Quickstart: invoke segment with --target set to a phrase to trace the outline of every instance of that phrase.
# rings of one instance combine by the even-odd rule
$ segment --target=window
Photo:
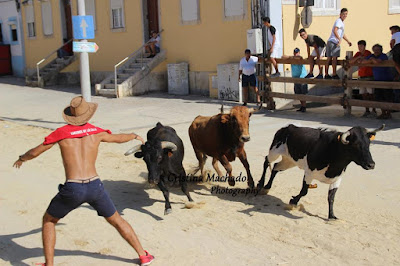
[[[389,0],[389,14],[396,14],[400,13],[400,0]]]
[[[11,37],[11,41],[14,42],[18,42],[18,38],[17,25],[15,24],[11,24],[10,27]]]
[[[123,0],[111,0],[111,24],[113,29],[124,28],[124,11],[123,4],[124,4]]]
[[[200,21],[199,10],[199,0],[181,0],[181,12],[182,24],[195,24],[199,22]]]
[[[238,19],[244,19],[246,15],[247,5],[247,1],[243,0],[224,0],[224,15],[225,19],[235,20]]]
[[[32,23],[27,23],[28,35],[28,37],[35,37],[36,35],[35,31],[35,27],[34,22],[30,22]]]
[[[53,33],[53,28],[52,13],[51,2],[47,0],[42,0],[41,3],[42,22],[43,30],[43,34],[47,36],[52,35]]]
[[[33,6],[31,2],[29,2],[25,9],[25,15],[27,26],[27,31],[28,37],[34,37],[36,36],[35,27],[34,11]]]
[[[313,15],[320,16],[332,16],[339,15],[340,13],[340,0],[314,0],[314,5],[312,9],[313,11]]]

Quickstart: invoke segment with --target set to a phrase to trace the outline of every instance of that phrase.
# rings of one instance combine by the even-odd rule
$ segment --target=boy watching
[[[358,41],[358,48],[359,50],[355,55],[350,61],[351,64],[360,62],[368,56],[372,54],[369,50],[366,50],[366,42],[365,40],[362,40]],[[359,78],[357,79],[367,81],[372,81],[373,79],[373,74],[372,67],[359,67],[358,74]],[[375,97],[374,96],[374,89],[372,88],[360,87],[359,92],[363,100],[369,100],[373,101]],[[374,107],[372,113],[370,112],[368,107],[366,107],[366,110],[362,117],[375,117],[377,116],[375,108]]]

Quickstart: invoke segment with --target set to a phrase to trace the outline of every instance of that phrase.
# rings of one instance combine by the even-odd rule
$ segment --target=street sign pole
[[[83,97],[87,102],[91,102],[91,89],[90,74],[89,61],[89,57],[87,52],[82,52],[80,55],[80,75],[81,89],[81,93]],[[85,0],[78,0],[78,15],[80,16],[84,16],[86,15],[85,8]],[[84,33],[85,36],[86,34],[86,29],[87,27],[86,23],[83,23],[79,26],[83,28],[82,29]],[[80,41],[83,42],[88,42],[86,41],[88,40],[84,39]]]

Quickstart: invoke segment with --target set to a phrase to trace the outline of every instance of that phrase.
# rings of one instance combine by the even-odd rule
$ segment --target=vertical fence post
[[[344,64],[346,73],[344,76],[344,79],[351,80],[352,78],[352,67],[350,67],[349,60],[353,58],[353,51],[347,51],[346,54],[346,60]],[[352,92],[353,88],[351,86],[350,87],[346,81],[343,82],[346,84],[345,91],[346,97],[347,99],[351,99],[352,97]],[[351,113],[352,109],[350,104],[348,103],[347,103],[345,111],[345,115],[351,115]]]

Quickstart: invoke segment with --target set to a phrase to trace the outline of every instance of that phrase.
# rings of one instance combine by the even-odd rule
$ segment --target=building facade
[[[191,93],[208,94],[209,88],[209,74],[216,72],[218,64],[239,62],[247,46],[246,31],[256,26],[255,21],[257,6],[261,1],[266,14],[270,16],[271,22],[280,33],[282,47],[280,53],[290,55],[295,47],[299,47],[303,56],[307,56],[304,42],[298,35],[298,31],[302,26],[300,20],[302,8],[298,7],[296,0],[85,0],[87,14],[93,15],[95,24],[95,41],[100,48],[96,54],[90,54],[90,66],[92,74],[92,83],[98,82],[108,73],[112,73],[114,65],[139,48],[147,41],[151,30],[161,31],[161,49],[166,51],[166,59],[154,69],[152,73],[167,73],[167,64],[185,62],[189,63],[190,89]],[[400,0],[314,0],[313,19],[307,31],[312,34],[316,34],[325,40],[329,37],[334,22],[341,8],[346,7],[349,11],[345,32],[353,44],[353,48],[343,44],[345,50],[357,51],[357,40],[365,39],[369,48],[376,43],[381,43],[386,51],[389,50],[390,33],[389,27],[400,21]],[[71,16],[77,15],[77,0],[23,0],[22,5],[22,17],[26,49],[25,58],[28,73],[34,73],[37,62],[53,53],[49,58],[58,56],[54,52],[72,37]],[[78,73],[80,63],[76,61],[61,71],[65,73]]]
[[[24,39],[20,9],[20,5],[18,1],[12,0],[0,0],[0,45],[9,45],[10,47],[11,60],[12,72],[14,76],[20,77],[24,77],[25,62],[24,47]]]

